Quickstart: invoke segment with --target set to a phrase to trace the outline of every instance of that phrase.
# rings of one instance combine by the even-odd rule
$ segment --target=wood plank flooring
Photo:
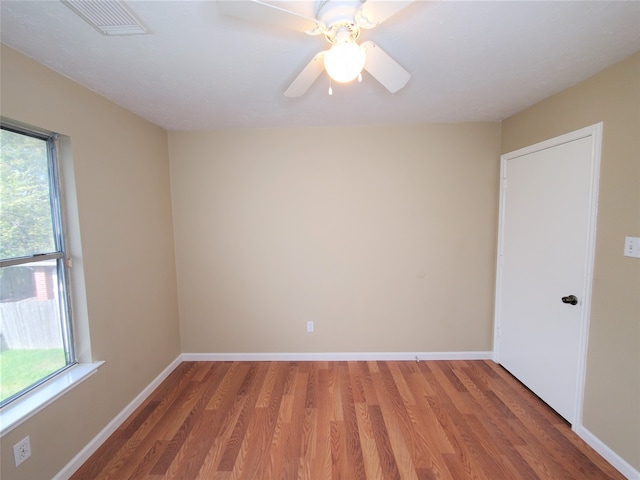
[[[183,362],[74,475],[71,479],[187,479],[226,480],[255,479],[342,479],[481,480],[522,479],[621,479],[625,478],[570,430],[570,426],[501,367],[490,361],[365,361],[359,362]]]

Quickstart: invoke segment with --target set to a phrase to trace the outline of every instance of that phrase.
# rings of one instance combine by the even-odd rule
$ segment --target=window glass
[[[39,253],[53,252],[55,248],[52,214],[50,203],[49,165],[46,140],[1,129],[0,192],[0,217],[2,222],[0,232],[0,259],[29,256]]]

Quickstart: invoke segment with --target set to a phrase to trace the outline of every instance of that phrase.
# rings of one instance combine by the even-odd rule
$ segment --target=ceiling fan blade
[[[292,98],[303,96],[310,87],[320,75],[324,69],[324,65],[323,58],[327,51],[321,51],[313,57],[313,59],[309,62],[292,83],[285,92],[285,96]]]
[[[385,0],[367,0],[356,13],[355,18],[357,24],[361,27],[367,29],[376,27],[386,20],[411,4],[416,0],[397,0],[393,1]]]
[[[285,28],[310,34],[318,34],[323,32],[324,25],[321,21],[258,0],[249,0],[245,1],[233,0],[218,0],[217,2],[219,11],[225,15],[237,17],[246,20],[253,21],[272,26],[277,27]]]
[[[366,70],[390,92],[394,93],[405,86],[411,76],[406,70],[391,57],[373,42],[369,41],[361,45],[366,51],[366,60],[364,68]]]

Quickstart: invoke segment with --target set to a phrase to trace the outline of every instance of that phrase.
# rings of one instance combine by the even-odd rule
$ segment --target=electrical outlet
[[[640,258],[640,237],[625,237],[625,241],[624,254],[625,256],[630,257]]]
[[[13,446],[15,465],[18,466],[31,456],[30,436],[28,436]]]
[[[314,332],[314,322],[312,321],[307,321],[307,332],[312,333]]]

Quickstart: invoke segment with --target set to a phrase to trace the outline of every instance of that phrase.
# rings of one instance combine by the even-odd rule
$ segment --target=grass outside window
[[[60,369],[66,365],[65,354],[63,349],[20,349],[16,350],[7,350],[0,352],[0,401],[4,400],[24,389],[30,385],[46,377]]]

